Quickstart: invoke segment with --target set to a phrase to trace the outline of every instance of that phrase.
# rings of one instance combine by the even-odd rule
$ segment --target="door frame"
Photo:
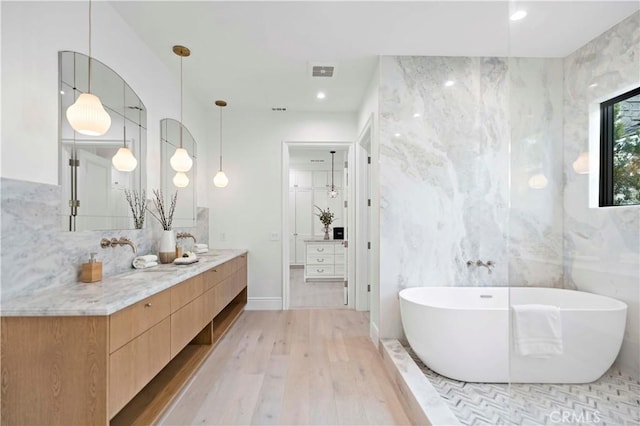
[[[290,307],[290,284],[289,263],[290,247],[289,240],[290,234],[289,199],[289,174],[290,160],[289,149],[293,147],[300,148],[337,147],[343,147],[347,149],[348,172],[348,191],[347,198],[350,204],[348,209],[347,228],[349,235],[345,236],[349,242],[347,252],[348,305],[349,309],[355,309],[356,280],[355,273],[356,245],[350,241],[355,241],[356,233],[356,218],[354,204],[356,175],[354,142],[339,141],[333,142],[319,141],[315,142],[283,141],[282,146],[282,270],[282,309],[287,311]]]

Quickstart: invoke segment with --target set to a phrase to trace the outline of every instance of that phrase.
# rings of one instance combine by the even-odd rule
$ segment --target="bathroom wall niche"
[[[161,149],[161,184],[165,202],[168,203],[173,193],[178,192],[176,206],[172,226],[174,228],[195,227],[197,215],[196,204],[197,148],[197,143],[187,128],[177,120],[169,118],[160,120]],[[185,173],[188,179],[188,184],[183,187],[179,187],[173,182],[177,172],[171,167],[170,160],[176,149],[180,147],[181,129],[182,131],[182,147],[186,149],[193,162],[193,166],[189,171]],[[169,208],[168,204],[165,208]]]
[[[60,51],[59,57],[59,182],[62,188],[62,230],[73,231],[135,229],[131,212],[125,197],[125,189],[139,191],[146,186],[146,148],[147,118],[146,107],[130,86],[117,73],[101,62],[91,58],[91,92],[100,98],[112,121],[111,126],[105,135],[93,137],[74,132],[66,117],[66,111],[79,95],[88,91],[89,59],[85,54],[69,51]],[[112,164],[112,158],[123,145],[126,126],[126,145],[132,152],[137,161],[137,167],[131,172],[118,171]]]

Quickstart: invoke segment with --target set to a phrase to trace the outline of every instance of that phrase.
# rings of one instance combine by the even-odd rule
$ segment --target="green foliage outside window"
[[[614,115],[615,119],[614,126],[613,169],[613,205],[621,205],[640,204],[640,127],[640,94],[633,97],[614,104]]]

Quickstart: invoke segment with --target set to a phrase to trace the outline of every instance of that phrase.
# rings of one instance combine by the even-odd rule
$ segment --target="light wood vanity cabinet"
[[[247,268],[246,255],[241,255],[138,302],[109,316],[43,317],[2,317],[1,343],[2,367],[1,411],[0,424],[80,424],[87,425],[150,424],[156,421],[178,392],[243,310],[246,303]]]

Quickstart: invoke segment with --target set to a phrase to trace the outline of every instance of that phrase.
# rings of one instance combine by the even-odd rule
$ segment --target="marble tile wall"
[[[562,286],[561,140],[562,136],[562,60],[452,57],[383,57],[381,62],[380,105],[381,259],[381,337],[397,337],[402,335],[396,293],[405,286],[482,286],[531,285]],[[531,174],[544,173],[549,182],[544,190],[532,190],[528,184]],[[485,268],[467,267],[466,261],[493,260],[497,265],[490,275]],[[445,86],[450,79],[455,84]]]
[[[563,209],[562,204],[563,160],[563,64],[562,59],[509,58],[509,105],[510,151],[509,226],[508,283],[512,286],[564,287],[563,254]],[[546,186],[536,185],[535,179],[541,179],[541,175],[547,180]]]
[[[589,152],[589,107],[634,86],[640,86],[640,12],[631,16],[564,59],[564,194],[564,249],[565,271],[567,285],[586,291],[613,297],[623,301],[628,304],[627,326],[620,361],[626,368],[640,372],[639,358],[640,276],[640,210],[639,206],[595,208],[589,206],[589,174],[576,174],[572,165],[580,153]]]
[[[73,232],[61,231],[62,216],[60,186],[44,184],[2,178],[0,182],[1,212],[2,216],[0,232],[1,256],[1,280],[0,295],[3,299],[21,295],[25,295],[71,282],[79,281],[81,266],[89,257],[89,252],[96,252],[99,260],[103,262],[103,276],[109,276],[131,269],[131,263],[135,255],[128,246],[102,249],[99,244],[101,239],[124,236],[137,243],[138,255],[155,252],[161,228],[155,220],[147,218],[146,227],[141,230],[95,231]],[[208,243],[208,208],[198,208],[198,219],[196,228],[179,228],[176,232],[185,231],[194,232],[199,242]]]

